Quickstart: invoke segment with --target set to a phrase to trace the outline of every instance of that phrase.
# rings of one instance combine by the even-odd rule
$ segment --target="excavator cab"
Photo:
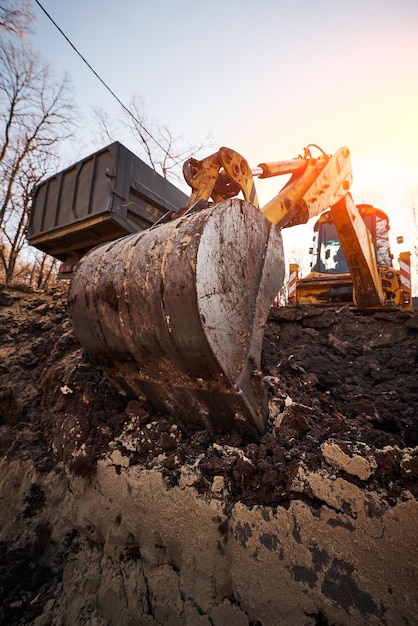
[[[333,274],[348,273],[349,270],[335,226],[331,221],[322,221],[318,226],[316,233],[316,243],[317,247],[315,251],[316,262],[312,265],[313,270],[321,274]]]

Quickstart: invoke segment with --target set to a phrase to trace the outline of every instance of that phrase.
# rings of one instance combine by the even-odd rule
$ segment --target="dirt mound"
[[[418,400],[417,371],[418,314],[397,312],[360,315],[348,308],[339,311],[309,308],[272,309],[265,333],[262,366],[270,396],[270,419],[267,433],[258,440],[246,441],[238,434],[215,435],[206,431],[186,431],[174,423],[169,415],[155,416],[137,401],[125,398],[111,387],[84,352],[73,335],[66,305],[66,288],[64,284],[52,293],[36,293],[7,288],[0,291],[0,358],[0,442],[3,455],[35,458],[40,468],[50,469],[56,461],[72,462],[73,472],[93,473],[96,460],[106,452],[109,442],[116,441],[122,453],[128,455],[130,464],[152,465],[158,455],[164,453],[167,476],[174,485],[185,458],[205,456],[199,463],[205,477],[223,474],[230,484],[233,496],[246,504],[284,504],[291,495],[286,489],[293,465],[303,458],[311,468],[320,463],[322,443],[331,442],[339,445],[345,454],[373,454],[377,464],[369,488],[385,487],[389,497],[397,497],[399,489],[409,489],[417,496],[416,476],[418,457],[400,463],[403,448],[415,448],[418,444]],[[236,447],[242,452],[233,462],[219,451],[218,446]]]
[[[75,476],[89,480],[96,475],[98,461],[111,452],[120,456],[124,466],[150,470],[158,466],[168,488],[173,488],[185,481],[185,467],[200,469],[192,483],[199,495],[213,493],[215,483],[223,485],[225,517],[237,502],[246,507],[289,507],[292,501],[301,500],[314,509],[321,506],[321,497],[307,483],[301,487],[301,472],[314,472],[324,467],[367,494],[379,494],[379,502],[391,506],[418,496],[418,360],[417,356],[418,314],[394,312],[361,315],[345,306],[338,310],[306,308],[272,309],[265,332],[262,365],[269,396],[270,412],[267,432],[257,440],[246,440],[236,433],[217,435],[204,431],[186,431],[166,415],[156,416],[137,400],[130,400],[115,391],[85,354],[72,334],[66,302],[66,284],[46,293],[25,291],[16,287],[0,289],[0,455],[9,462],[33,462],[40,474],[51,472],[61,463]],[[45,604],[49,598],[47,590],[62,569],[55,569],[52,579],[37,558],[52,531],[38,527],[34,543],[25,553],[3,541],[0,545],[3,565],[0,577],[0,623],[31,623],[30,610],[40,615],[42,607],[32,601],[42,591]],[[43,504],[43,491],[35,488],[27,496],[25,513],[29,522]],[[20,574],[32,562],[26,586]],[[16,583],[6,582],[6,570],[12,573]],[[69,535],[66,547],[70,551],[72,540]],[[320,615],[315,623],[326,623]]]

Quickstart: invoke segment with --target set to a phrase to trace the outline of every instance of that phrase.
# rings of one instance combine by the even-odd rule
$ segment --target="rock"
[[[327,442],[322,444],[321,449],[325,461],[337,469],[357,477],[361,480],[366,481],[368,480],[377,466],[375,459],[370,457],[366,458],[357,454],[351,456],[342,451],[339,445]]]

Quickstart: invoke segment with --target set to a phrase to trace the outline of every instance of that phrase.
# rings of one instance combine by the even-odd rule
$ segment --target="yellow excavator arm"
[[[345,147],[341,148],[333,155],[322,154],[316,158],[312,157],[309,146],[304,149],[304,156],[290,160],[258,164],[256,168],[251,169],[244,157],[229,148],[221,147],[219,151],[201,160],[190,159],[184,164],[183,173],[186,181],[193,190],[185,210],[175,213],[174,218],[197,206],[200,201],[208,201],[210,197],[216,202],[228,199],[242,192],[245,200],[257,208],[259,207],[253,176],[257,176],[261,179],[291,174],[291,178],[278,194],[261,209],[261,213],[273,224],[279,228],[305,223],[339,201],[348,193],[352,183],[352,174],[349,150]]]
[[[348,192],[352,183],[352,174],[350,156],[348,148],[342,147],[333,155],[322,154],[319,158],[313,158],[310,153],[309,148],[305,148],[305,157],[291,161],[275,163],[265,163],[258,166],[262,171],[260,178],[275,176],[285,174],[292,174],[290,180],[280,191],[277,196],[268,202],[262,209],[263,215],[279,228],[305,223],[342,199]],[[258,170],[253,170],[256,175]]]

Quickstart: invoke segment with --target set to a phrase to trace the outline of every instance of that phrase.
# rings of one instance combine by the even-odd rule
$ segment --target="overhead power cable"
[[[35,0],[36,3],[73,49],[80,58],[106,89],[118,103],[139,126],[155,143],[163,152],[167,154],[167,157],[173,159],[167,152],[167,151],[151,133],[145,127],[142,123],[127,107],[119,98],[109,86],[94,69],[71,41],[38,0]]]

